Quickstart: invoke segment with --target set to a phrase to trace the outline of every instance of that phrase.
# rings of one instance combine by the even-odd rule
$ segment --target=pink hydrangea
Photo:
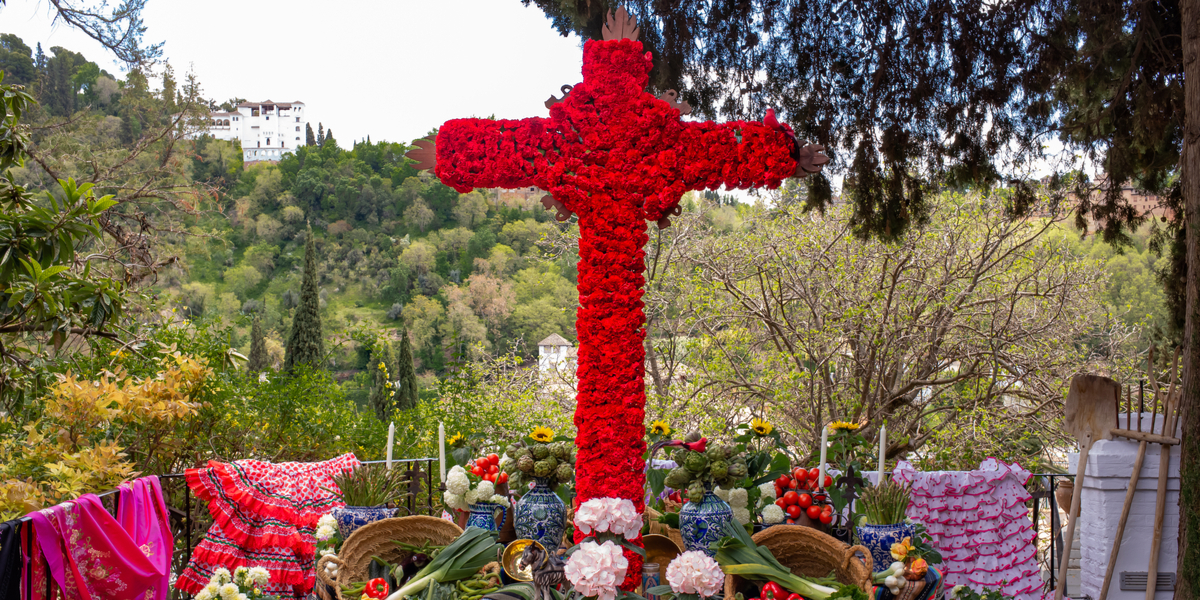
[[[582,543],[569,558],[564,568],[564,574],[572,584],[574,589],[586,597],[595,597],[599,600],[615,600],[618,586],[625,578],[628,564],[621,547],[611,541],[605,541],[602,545],[590,540]]]
[[[640,533],[642,525],[642,519],[633,502],[627,499],[609,498],[594,498],[583,503],[575,513],[574,521],[576,528],[588,535],[606,532],[622,536],[629,540],[636,539]]]
[[[722,588],[724,583],[724,574],[716,561],[701,551],[689,551],[681,554],[669,563],[666,574],[667,580],[672,590],[678,594],[697,594],[704,598],[717,594]]]

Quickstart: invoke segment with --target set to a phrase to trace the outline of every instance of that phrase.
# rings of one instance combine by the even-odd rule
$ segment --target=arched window
[[[225,119],[223,123],[225,126],[229,126],[230,125],[230,121],[229,119]]]

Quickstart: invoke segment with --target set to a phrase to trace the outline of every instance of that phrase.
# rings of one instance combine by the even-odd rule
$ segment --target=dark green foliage
[[[31,49],[17,36],[12,34],[0,34],[0,71],[5,72],[4,83],[30,86],[35,82],[37,74]]]
[[[418,393],[415,368],[411,345],[407,331],[402,330],[399,350],[397,360],[397,370],[395,378],[397,383],[397,393],[394,405],[400,410],[407,410],[417,407]]]
[[[316,139],[310,123],[307,123],[305,127],[306,129],[306,145],[311,146],[316,145]]]
[[[323,125],[323,123],[319,122],[318,131],[317,135],[315,139],[316,145],[320,146],[324,146],[325,136],[325,131]]]
[[[251,346],[247,368],[254,373],[266,370],[269,366],[265,338],[261,322],[261,315],[256,313],[253,320],[251,332]]]
[[[289,372],[296,364],[307,364],[317,367],[321,366],[324,352],[321,319],[319,311],[319,294],[316,270],[317,264],[315,249],[315,241],[310,225],[306,238],[304,272],[299,301],[299,305],[296,309],[288,339],[286,349],[284,369]]]
[[[396,408],[396,355],[391,343],[381,338],[375,343],[367,366],[372,376],[373,383],[369,398],[370,405],[379,421],[387,422]]]

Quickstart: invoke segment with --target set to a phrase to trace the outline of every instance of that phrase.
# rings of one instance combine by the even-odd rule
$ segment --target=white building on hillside
[[[572,344],[560,335],[555,333],[538,342],[539,370],[543,372],[550,372],[561,371],[573,373],[575,366],[574,362],[576,354],[575,349]]]
[[[286,154],[292,153],[296,148],[305,144],[307,120],[302,102],[273,102],[268,100],[263,102],[244,102],[238,105],[235,112],[215,112],[210,115],[211,119],[207,133],[218,139],[229,141],[240,140],[243,151],[243,162],[248,163],[262,161],[278,161]]]

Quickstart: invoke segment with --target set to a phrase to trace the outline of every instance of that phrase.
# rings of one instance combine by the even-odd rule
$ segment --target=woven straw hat
[[[399,564],[411,554],[399,547],[395,541],[419,546],[429,542],[434,545],[445,546],[461,535],[463,530],[453,523],[436,517],[419,515],[385,519],[365,525],[356,530],[343,544],[337,555],[322,557],[318,563],[316,571],[320,580],[338,591],[338,597],[347,600],[341,595],[340,586],[355,582],[362,582],[368,580],[368,566],[373,556],[377,556],[392,564]],[[336,580],[329,578],[325,570],[325,565],[331,563],[337,565],[338,569]]]
[[[849,546],[833,537],[809,527],[794,525],[775,525],[767,528],[752,536],[752,540],[758,545],[767,547],[779,562],[790,569],[794,574],[810,577],[827,577],[832,571],[839,583],[856,585],[870,596],[871,590],[872,559],[869,551],[863,545]],[[727,575],[725,581],[725,598],[733,598],[742,580],[741,576]],[[861,553],[865,559],[860,560],[855,553]]]

